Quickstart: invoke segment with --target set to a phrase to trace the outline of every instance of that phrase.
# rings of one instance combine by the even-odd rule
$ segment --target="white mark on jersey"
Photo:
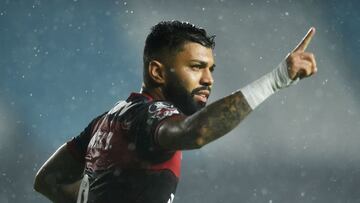
[[[150,114],[152,114],[151,118],[155,118],[160,120],[166,117],[170,116],[174,114],[179,114],[179,111],[172,105],[166,104],[161,102],[157,102],[151,105],[150,105],[148,110]]]
[[[93,149],[102,149],[107,150],[111,149],[111,147],[110,142],[113,135],[113,132],[107,132],[97,131],[91,139],[88,146]]]
[[[85,174],[81,182],[79,190],[77,199],[77,203],[87,203],[88,199],[89,187],[89,180],[87,174]]]
[[[172,203],[174,199],[174,195],[175,194],[171,193],[170,197],[167,203]]]

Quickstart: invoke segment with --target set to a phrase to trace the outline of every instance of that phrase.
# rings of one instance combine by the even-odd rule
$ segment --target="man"
[[[277,68],[245,87],[205,107],[214,81],[212,76],[215,66],[213,52],[214,44],[214,37],[209,37],[205,30],[185,22],[173,21],[166,21],[155,25],[152,29],[146,40],[143,59],[144,65],[143,85],[141,93],[133,93],[124,101],[119,102],[111,109],[93,120],[80,135],[61,146],[40,169],[36,176],[34,188],[51,200],[57,202],[95,202],[137,202],[172,203],[180,173],[181,150],[197,149],[217,139],[233,129],[253,110],[272,94],[281,89],[296,83],[300,79],[310,76],[317,71],[314,55],[305,51],[316,30],[312,27],[305,37]]]

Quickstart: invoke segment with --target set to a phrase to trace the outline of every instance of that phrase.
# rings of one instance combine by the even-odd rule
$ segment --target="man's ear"
[[[165,82],[165,66],[160,62],[155,60],[151,60],[153,61],[150,61],[148,71],[149,76],[155,83],[160,84],[164,84]]]

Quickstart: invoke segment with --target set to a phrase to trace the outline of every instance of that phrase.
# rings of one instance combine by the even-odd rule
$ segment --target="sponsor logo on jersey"
[[[150,104],[149,110],[148,110],[151,115],[151,118],[155,118],[160,120],[166,117],[168,117],[175,114],[179,114],[179,111],[172,105],[161,102],[157,102],[151,105]]]

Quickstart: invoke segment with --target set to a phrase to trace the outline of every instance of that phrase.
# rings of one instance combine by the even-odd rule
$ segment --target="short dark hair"
[[[214,49],[215,45],[215,40],[214,42],[215,35],[208,36],[206,31],[202,28],[194,25],[188,22],[183,22],[174,20],[172,21],[162,21],[157,24],[151,28],[151,31],[146,38],[144,50],[143,54],[144,72],[143,71],[144,83],[147,85],[152,85],[153,83],[148,74],[148,67],[151,60],[157,60],[163,63],[172,56],[180,50],[186,42],[195,42],[209,48]]]

